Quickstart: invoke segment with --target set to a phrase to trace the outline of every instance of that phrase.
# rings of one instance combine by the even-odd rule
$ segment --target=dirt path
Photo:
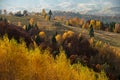
[[[108,32],[102,31],[95,31],[96,38],[98,38],[98,39],[110,44],[110,45],[115,46],[120,48],[120,34]]]

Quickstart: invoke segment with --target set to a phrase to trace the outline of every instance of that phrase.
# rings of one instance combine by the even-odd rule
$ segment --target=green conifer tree
[[[29,31],[32,27],[30,24],[26,27],[26,31]]]
[[[49,14],[49,20],[51,20],[52,13],[51,9],[48,14]]]
[[[35,39],[35,42],[38,44],[36,45],[40,45],[41,41],[40,36],[38,34]]]
[[[0,21],[4,20],[2,19],[4,18],[0,17]]]
[[[52,39],[52,43],[57,43],[55,36],[57,35],[57,32],[53,35]]]
[[[89,33],[90,37],[94,37],[94,30],[92,25],[90,23],[89,29]]]

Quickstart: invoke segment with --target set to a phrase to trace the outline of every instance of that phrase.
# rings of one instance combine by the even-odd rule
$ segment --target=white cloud
[[[88,3],[81,3],[77,4],[77,9],[78,7],[81,11],[86,10],[91,10],[96,7],[96,4]]]
[[[92,12],[93,10],[94,14],[102,13],[100,14],[105,13],[110,13],[110,11],[107,11],[108,9],[113,7],[115,6],[111,3],[113,2],[102,0],[97,0],[99,1],[93,0],[89,1],[91,2],[83,3],[79,3],[77,4],[77,8],[81,13],[85,13]]]
[[[58,4],[58,6],[62,7],[66,7],[64,8],[69,7],[71,6],[71,3],[69,2],[60,2],[62,3]]]
[[[98,5],[102,4],[101,7],[101,9],[96,13],[102,14],[106,14],[115,13],[111,10],[107,10],[113,7],[115,6],[111,3],[113,2],[109,2],[107,1],[105,2],[104,0],[100,0],[100,4]],[[102,2],[104,1],[104,3]]]

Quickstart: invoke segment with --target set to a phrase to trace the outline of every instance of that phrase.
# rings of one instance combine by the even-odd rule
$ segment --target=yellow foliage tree
[[[95,20],[90,20],[90,24],[95,25]]]
[[[22,26],[21,22],[18,22],[18,26]]]
[[[68,26],[69,26],[69,22],[68,20],[64,23]]]
[[[44,39],[46,38],[46,35],[44,31],[40,31],[42,32],[39,32],[39,36]]]
[[[95,45],[97,47],[102,47],[102,41],[97,41]]]
[[[80,19],[79,22],[80,25],[82,26],[84,24],[85,20],[84,19]]]
[[[74,36],[74,32],[73,31],[69,31],[67,32],[68,36],[69,37],[70,37]]]
[[[66,31],[68,32],[64,32],[64,35],[63,33],[62,38],[63,40],[70,37],[74,36],[75,33],[72,31]]]
[[[119,33],[120,33],[120,24],[118,23],[116,23],[115,26],[114,32]]]
[[[90,24],[87,22],[86,22],[83,27],[86,29],[88,29]]]
[[[73,18],[73,25],[75,26],[79,26],[79,21],[81,20],[77,17]]]
[[[33,25],[34,23],[34,19],[32,17],[29,21],[30,25]]]
[[[24,25],[23,28],[25,31],[27,26],[25,25]]]
[[[42,15],[45,19],[47,14],[45,10],[45,9],[42,9]]]
[[[64,32],[62,36],[62,38],[63,40],[67,38],[68,36],[67,32]]]
[[[101,23],[98,19],[96,22],[96,29],[99,29],[100,31]]]
[[[50,20],[50,16],[48,15],[47,14],[45,18],[48,22]]]
[[[77,17],[73,18],[69,18],[68,22],[69,22],[70,25],[75,26],[79,26],[79,21],[81,20]]]
[[[69,25],[73,25],[74,22],[73,22],[72,18],[67,21],[71,24]]]
[[[58,33],[55,37],[57,42],[60,44],[62,43],[62,36],[59,34]]]
[[[90,24],[92,25],[94,29],[96,29],[95,20],[90,20]]]

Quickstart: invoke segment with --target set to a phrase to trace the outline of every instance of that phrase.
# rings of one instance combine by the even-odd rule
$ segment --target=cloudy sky
[[[120,0],[0,0],[0,9],[7,9],[9,11],[13,11],[22,10],[26,9],[30,11],[38,11],[38,12],[42,9],[44,8],[45,9],[59,10],[66,11],[74,11],[84,13],[91,12],[96,13],[100,12],[98,13],[106,12],[104,11],[111,12],[107,10],[114,7],[119,7],[120,9]]]

